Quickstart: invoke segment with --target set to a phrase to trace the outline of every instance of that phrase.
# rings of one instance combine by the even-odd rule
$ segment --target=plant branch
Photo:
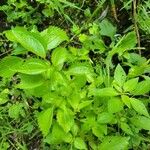
[[[140,40],[140,36],[137,23],[137,0],[133,0],[133,16],[134,26],[137,38],[138,46],[140,48],[141,47]],[[140,56],[141,54],[141,49],[139,49],[139,51]]]

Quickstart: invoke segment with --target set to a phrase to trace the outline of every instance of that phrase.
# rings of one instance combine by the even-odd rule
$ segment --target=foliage
[[[138,41],[136,32],[132,26],[122,34],[119,34],[117,26],[109,17],[100,20],[96,19],[92,22],[89,20],[93,19],[101,7],[105,5],[105,1],[99,1],[96,11],[92,14],[86,9],[85,14],[88,11],[90,19],[82,26],[73,25],[72,29],[66,30],[56,26],[51,25],[41,31],[28,25],[38,24],[38,20],[43,21],[39,16],[25,27],[17,26],[3,32],[3,34],[7,39],[7,48],[12,48],[11,52],[0,59],[0,149],[21,149],[25,150],[30,149],[57,149],[72,150],[81,149],[86,150],[90,149],[95,150],[106,150],[111,148],[112,150],[135,149],[148,149],[150,141],[149,136],[150,127],[149,102],[150,98],[149,94],[150,90],[150,60],[142,54],[138,53],[139,47],[137,47]],[[39,0],[35,1],[44,7],[42,11],[45,17],[54,16],[54,11],[66,17],[64,12],[66,6],[80,10],[76,3],[62,0],[53,1]],[[10,7],[15,6],[15,13],[19,13],[19,8],[23,8],[28,5],[28,1],[22,1],[8,0],[6,5],[0,7],[4,12],[4,7],[7,14],[11,12]],[[124,9],[131,11],[130,5],[133,1],[127,2],[124,1]],[[37,8],[27,7],[37,14]],[[115,0],[107,4],[118,4]],[[10,17],[10,22],[18,18]],[[25,13],[26,17],[29,15],[30,11]],[[119,18],[114,17],[115,21]]]
[[[14,23],[20,24],[20,21],[24,24],[33,26],[35,24],[40,24],[45,20],[48,18],[52,18],[56,13],[56,12],[61,16],[63,15],[65,19],[69,18],[69,17],[65,12],[66,8],[71,7],[69,8],[76,9],[81,9],[75,5],[75,4],[65,0],[50,0],[52,1],[46,0],[37,0],[33,1],[19,0],[20,1],[14,0],[6,0],[2,6],[0,6],[0,11],[3,11],[7,16],[7,22],[10,23]],[[38,9],[41,9],[41,11],[38,11]]]
[[[144,5],[140,4],[142,5],[139,5],[138,11],[139,9],[138,14],[139,14],[137,18],[139,19],[137,19],[140,27],[146,34],[150,34],[149,26],[150,24],[150,18],[149,14],[150,2],[149,1],[145,1]]]

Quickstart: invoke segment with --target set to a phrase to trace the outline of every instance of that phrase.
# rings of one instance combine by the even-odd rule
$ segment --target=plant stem
[[[137,9],[137,1],[135,0],[133,0],[133,16],[134,26],[137,38],[138,46],[140,48],[141,47],[140,40],[140,36],[137,23],[137,11],[136,13]],[[141,49],[139,49],[139,51],[140,56],[141,54]]]

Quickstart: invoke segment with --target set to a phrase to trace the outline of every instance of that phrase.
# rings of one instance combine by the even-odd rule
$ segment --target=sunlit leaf
[[[43,136],[46,136],[48,134],[51,127],[53,115],[53,107],[46,109],[39,113],[37,117],[38,121],[38,123],[39,127],[42,132]]]
[[[134,78],[132,79],[131,79],[126,82],[125,83],[123,87],[123,89],[127,92],[133,91],[136,87],[138,83],[138,78]]]
[[[6,32],[6,35],[9,39],[10,40],[14,41],[14,38],[16,42],[20,43],[23,47],[29,51],[33,52],[35,54],[44,58],[45,58],[46,54],[46,52],[44,44],[43,44],[44,42],[40,36],[41,35],[35,34],[37,33],[32,33],[28,31],[24,28],[20,27],[15,27],[17,28],[14,28],[10,31]]]
[[[120,87],[123,86],[123,85],[126,80],[126,74],[124,70],[123,69],[120,64],[118,64],[115,70],[114,74],[114,78],[117,83]]]
[[[136,126],[137,128],[142,129],[149,130],[150,132],[150,118],[143,116],[136,116],[132,118],[131,119],[132,124]]]
[[[78,137],[76,138],[75,139],[74,144],[75,148],[79,149],[83,149],[81,150],[86,149],[87,149],[86,146],[86,145],[83,139],[79,137]]]
[[[139,100],[134,98],[130,98],[130,102],[132,106],[135,110],[136,111],[140,114],[143,115],[147,116],[148,118],[149,116],[148,112],[145,106],[142,101]]]
[[[21,81],[17,86],[17,88],[26,89],[31,89],[39,86],[43,84],[44,82],[44,77],[41,75],[34,75],[20,74]]]
[[[22,65],[17,68],[13,69],[14,70],[17,72],[23,73],[25,74],[29,74],[33,75],[42,73],[48,70],[49,68],[49,66],[47,62],[40,59],[34,58],[29,58],[31,59],[27,59],[23,64],[24,65]]]
[[[116,27],[114,26],[113,25],[111,22],[106,19],[104,19],[100,24],[100,34],[106,36],[110,37],[112,41],[114,38],[115,33],[116,35]]]
[[[47,43],[47,49],[50,49],[48,50],[55,48],[61,43],[64,41],[68,41],[69,38],[68,37],[66,33],[66,32],[59,28],[54,26],[51,26],[42,32],[41,33],[42,37],[44,38]]]
[[[71,110],[67,108],[63,109],[64,110],[60,109],[59,109],[57,113],[57,120],[59,124],[64,130],[67,134],[68,130],[69,132],[74,122],[74,120]]]
[[[129,137],[115,136],[107,136],[109,137],[105,137],[102,143],[100,144],[99,149],[102,150],[106,150],[111,148],[111,150],[121,150],[126,149],[129,144]]]
[[[59,70],[61,70],[65,61],[67,60],[67,55],[68,53],[66,49],[64,48],[59,47],[59,48],[54,49],[52,53],[52,58],[51,56],[52,63],[53,65],[59,68]]]
[[[112,113],[116,113],[121,111],[122,109],[123,111],[123,103],[122,103],[120,98],[118,97],[112,97],[112,98],[108,100],[108,112]]]
[[[111,88],[105,88],[97,89],[99,88],[93,89],[90,91],[90,95],[92,95],[102,97],[110,97],[119,95],[119,93],[114,89],[110,87]]]
[[[5,78],[10,77],[14,74],[17,72],[15,71],[13,71],[22,65],[23,61],[24,60],[18,57],[12,56],[8,56],[0,60],[0,76]]]

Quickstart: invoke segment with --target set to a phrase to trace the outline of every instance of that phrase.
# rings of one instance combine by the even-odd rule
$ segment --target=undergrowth
[[[50,150],[76,150],[80,149],[87,150],[124,150],[131,149],[146,150],[150,149],[150,117],[149,112],[150,98],[149,94],[150,90],[150,71],[149,46],[150,32],[149,27],[150,16],[149,12],[150,4],[148,0],[144,2],[121,0],[104,0],[94,1],[88,0],[78,1],[54,0],[50,1],[46,0],[32,0],[28,1],[22,0],[5,0],[0,7],[1,25],[0,58],[0,150]]]

